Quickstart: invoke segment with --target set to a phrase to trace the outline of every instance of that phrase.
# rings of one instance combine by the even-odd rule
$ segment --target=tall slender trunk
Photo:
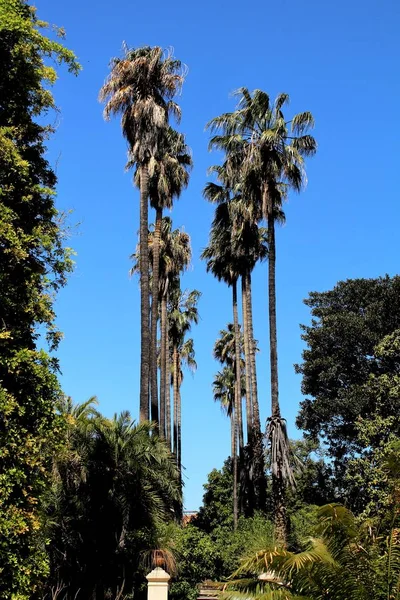
[[[256,363],[256,352],[253,328],[252,302],[251,283],[251,273],[247,270],[246,277],[246,298],[248,325],[250,351],[251,373],[252,398],[253,412],[253,442],[254,472],[253,479],[254,483],[255,509],[264,511],[266,507],[266,484],[263,437],[262,435],[260,419],[257,382]]]
[[[166,416],[166,439],[170,449],[172,451],[171,423],[171,369],[170,352],[169,339],[168,326],[167,303],[167,297],[165,300],[166,325],[165,340],[166,349],[165,366],[165,394]]]
[[[275,234],[275,223],[272,200],[268,197],[268,212],[267,216],[268,236],[268,284],[269,306],[270,351],[271,389],[271,417],[278,420],[281,418],[278,391],[278,368],[277,345],[276,302],[276,257]],[[288,531],[288,525],[286,513],[285,484],[283,478],[281,465],[284,458],[278,451],[277,462],[277,474],[272,476],[272,491],[274,503],[274,514],[275,534],[278,541],[284,545],[287,543]],[[277,440],[269,440],[273,446]],[[275,426],[274,431],[278,430]],[[265,192],[267,196],[267,189]]]
[[[233,481],[233,519],[234,529],[236,532],[238,523],[238,455],[237,450],[238,428],[238,419],[237,415],[236,406],[233,412],[233,446],[232,459]],[[235,392],[235,406],[236,404],[236,390]]]
[[[237,280],[235,280],[232,285],[233,318],[234,322],[235,354],[235,401],[234,405],[235,425],[236,438],[235,443],[235,452],[233,458],[233,467],[234,485],[233,496],[234,528],[236,531],[238,519],[238,502],[239,498],[238,479],[238,456],[236,444],[237,439],[239,443],[239,454],[242,458],[243,440],[243,433],[241,411],[241,383],[240,379],[241,375],[240,362],[240,345],[237,302]]]
[[[241,387],[240,340],[238,317],[237,296],[237,280],[235,280],[232,285],[233,316],[234,320],[235,353],[235,410],[237,414],[239,449],[242,450],[244,445],[243,434],[242,408]]]
[[[275,236],[275,227],[274,216],[271,209],[268,214],[268,285],[269,307],[269,321],[270,343],[270,366],[271,388],[271,413],[273,417],[280,417],[280,412],[278,392],[278,367],[277,344],[276,304],[276,259]]]
[[[178,353],[177,349],[176,344],[174,344],[173,351],[173,404],[174,402],[173,411],[174,415],[173,422],[173,451],[177,462],[178,456],[178,392],[179,394],[178,385]]]
[[[153,276],[152,287],[151,322],[151,346],[150,369],[151,411],[151,419],[159,425],[158,389],[157,372],[157,329],[159,301],[159,272],[161,231],[162,219],[162,208],[156,208],[156,220],[154,234],[153,259],[153,268],[152,272]],[[163,430],[162,426],[158,428],[163,438]]]
[[[244,349],[245,361],[245,376],[246,398],[246,416],[247,438],[247,442],[250,447],[252,445],[253,429],[253,415],[252,404],[251,381],[251,367],[250,352],[249,333],[248,324],[247,303],[246,280],[245,274],[241,276],[242,289],[242,304],[243,326]]]
[[[177,354],[177,363],[178,371],[177,378],[178,382],[177,389],[177,461],[179,472],[179,479],[181,487],[182,485],[182,458],[181,445],[182,441],[181,436],[181,423],[182,419],[181,410],[181,393],[180,395],[181,381],[180,377],[181,369],[181,358],[179,352]]]
[[[140,421],[149,420],[149,374],[150,344],[149,317],[149,269],[148,246],[148,190],[149,178],[147,165],[142,165],[140,173],[140,279],[141,301],[141,357],[140,380]]]
[[[166,424],[166,388],[167,366],[167,297],[167,292],[163,288],[161,298],[160,338],[160,433],[161,437],[168,439]]]
[[[232,461],[234,456],[236,446],[235,441],[236,437],[235,426],[234,409],[230,415],[231,431],[231,453]]]
[[[261,432],[260,414],[259,409],[257,380],[256,359],[256,351],[253,326],[252,302],[251,279],[251,275],[249,271],[246,274],[246,295],[247,315],[247,319],[249,339],[249,346],[251,369],[251,390],[252,398],[253,420],[253,424],[255,431]]]

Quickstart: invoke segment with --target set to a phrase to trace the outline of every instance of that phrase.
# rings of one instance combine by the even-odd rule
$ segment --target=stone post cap
[[[161,583],[164,582],[168,582],[170,579],[170,575],[164,570],[160,567],[157,567],[151,571],[146,577],[149,583],[150,582],[157,582]]]

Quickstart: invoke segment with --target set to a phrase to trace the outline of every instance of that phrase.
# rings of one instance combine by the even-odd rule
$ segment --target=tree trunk
[[[151,317],[151,347],[150,368],[151,412],[151,419],[159,425],[158,395],[157,366],[157,329],[159,301],[159,283],[160,249],[161,234],[162,214],[162,208],[157,208],[156,213],[156,219],[154,235],[153,258],[153,268]],[[164,437],[162,427],[159,427],[162,437]]]
[[[233,459],[235,452],[236,445],[235,443],[236,439],[235,424],[234,412],[233,410],[230,417],[231,429],[231,457],[233,461]]]
[[[275,223],[272,209],[268,214],[268,283],[269,305],[269,321],[270,343],[270,366],[271,388],[271,411],[272,417],[280,417],[280,412],[278,392],[278,368],[277,345],[276,303],[276,287],[275,283],[276,275]]]
[[[240,379],[241,375],[240,362],[240,345],[237,302],[237,281],[235,280],[232,285],[233,316],[234,320],[235,355],[235,400],[234,404],[235,426],[236,437],[235,444],[235,452],[233,458],[233,470],[234,486],[233,495],[234,529],[237,530],[238,514],[238,502],[239,498],[238,479],[238,456],[236,444],[237,439],[239,442],[239,455],[242,456],[243,442],[243,433],[241,411],[241,383]]]
[[[237,415],[239,448],[240,452],[242,451],[244,444],[243,435],[242,409],[241,386],[240,343],[240,339],[238,318],[237,295],[237,279],[232,283],[233,305],[234,331],[235,343],[235,410]]]
[[[171,368],[170,353],[169,338],[168,327],[167,302],[167,298],[165,301],[166,323],[166,331],[165,335],[166,343],[166,349],[165,372],[165,394],[166,416],[166,439],[170,449],[172,453],[171,419]]]
[[[177,378],[178,382],[177,391],[177,461],[179,473],[179,479],[181,488],[182,486],[182,466],[181,455],[182,457],[181,448],[181,441],[182,443],[181,434],[181,396],[180,392],[181,382],[180,378],[181,368],[181,360],[180,355],[181,354],[177,353],[177,363],[178,371]]]
[[[147,165],[142,165],[140,175],[140,279],[141,301],[141,357],[140,380],[140,421],[149,420],[149,370],[150,348],[149,313],[149,268],[148,245],[148,184],[149,178]]]
[[[265,511],[266,507],[266,482],[265,471],[264,448],[263,438],[261,430],[258,396],[256,365],[256,352],[253,328],[252,303],[251,282],[251,275],[249,270],[246,274],[246,297],[249,337],[251,370],[252,401],[253,409],[253,446],[254,468],[253,480],[254,484],[254,500],[255,504],[254,508],[257,510]]]
[[[238,519],[238,459],[237,450],[238,428],[238,421],[236,409],[233,412],[233,418],[234,424],[233,429],[234,433],[233,448],[232,458],[233,480],[233,518],[234,530],[237,531]],[[236,397],[236,391],[235,394]]]
[[[253,420],[253,424],[255,431],[258,431],[261,435],[261,428],[259,408],[257,379],[256,362],[256,351],[253,327],[252,300],[251,283],[251,276],[250,272],[246,272],[246,298],[248,323],[249,342],[249,346],[251,369],[251,392],[252,398]]]
[[[167,362],[167,294],[166,290],[163,290],[161,300],[161,317],[160,330],[161,334],[160,349],[160,436],[170,441],[170,433],[168,437],[168,432],[166,424],[167,419],[166,414],[167,410],[166,405],[166,394]]]
[[[243,326],[244,347],[245,363],[245,375],[246,397],[246,416],[247,438],[247,443],[250,447],[252,445],[253,429],[253,413],[252,406],[251,383],[251,367],[250,352],[249,333],[248,324],[247,303],[246,280],[245,274],[241,276],[242,287],[242,304]]]
[[[178,395],[179,391],[178,386],[178,353],[176,345],[174,343],[173,352],[173,404],[174,402],[173,410],[174,414],[173,425],[173,451],[177,462],[178,459]]]
[[[281,416],[280,411],[278,391],[278,368],[277,345],[276,302],[276,258],[275,235],[275,223],[272,199],[267,197],[268,192],[266,189],[265,194],[267,200],[268,212],[267,216],[268,234],[268,278],[269,312],[270,348],[271,392],[271,412],[272,418],[280,419]],[[277,540],[285,546],[287,542],[288,526],[286,515],[285,488],[285,484],[280,466],[283,457],[277,456],[278,464],[277,475],[272,477],[272,490],[274,505],[274,515],[275,533]],[[274,440],[269,440],[273,444]]]

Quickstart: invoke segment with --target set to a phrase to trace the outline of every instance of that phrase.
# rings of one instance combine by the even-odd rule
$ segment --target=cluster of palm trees
[[[141,314],[140,421],[153,420],[161,437],[165,439],[174,453],[181,470],[181,406],[180,389],[183,377],[181,364],[186,363],[190,369],[196,368],[193,339],[185,339],[192,325],[198,321],[197,304],[200,294],[197,290],[188,292],[181,289],[180,275],[189,265],[191,258],[190,238],[183,230],[173,229],[171,219],[163,216],[164,209],[171,209],[174,201],[188,184],[192,158],[183,134],[175,130],[169,122],[172,115],[179,124],[180,109],[174,98],[181,88],[185,74],[184,66],[169,52],[165,52],[159,47],[145,47],[134,49],[124,48],[124,57],[112,59],[110,76],[100,91],[100,99],[105,102],[104,116],[107,120],[112,114],[120,114],[123,134],[128,143],[128,166],[135,169],[134,181],[140,190],[140,223],[139,246],[134,256],[135,264],[132,270],[140,273]],[[148,221],[149,205],[155,210],[155,225],[150,229]],[[171,385],[173,390],[173,406],[171,402]]]
[[[216,398],[225,395],[224,402],[232,419],[232,449],[234,469],[234,523],[238,516],[238,465],[247,467],[239,473],[247,473],[246,491],[252,508],[262,508],[265,504],[264,454],[259,409],[252,310],[251,275],[256,263],[268,258],[271,408],[267,431],[277,534],[282,540],[286,540],[285,483],[293,479],[285,421],[281,416],[278,395],[278,374],[275,275],[275,224],[284,221],[283,202],[290,189],[300,191],[305,180],[304,158],[315,153],[317,143],[308,132],[314,123],[311,113],[303,112],[286,121],[283,111],[289,100],[288,94],[280,94],[272,104],[266,92],[242,88],[237,92],[239,102],[236,110],[213,119],[208,125],[212,133],[210,147],[224,152],[223,164],[211,168],[216,180],[207,184],[204,191],[205,198],[217,205],[208,244],[201,257],[207,261],[207,269],[232,288],[233,323],[229,329],[232,339],[231,350],[218,358],[223,365],[214,385]],[[200,292],[181,291],[180,276],[191,260],[190,239],[184,231],[173,230],[171,220],[163,216],[164,209],[170,209],[188,183],[192,159],[183,135],[171,127],[171,116],[179,123],[181,111],[174,99],[185,79],[185,68],[172,54],[157,47],[146,46],[136,49],[124,48],[124,57],[112,59],[110,75],[100,91],[100,99],[105,102],[104,117],[121,114],[122,132],[128,143],[128,167],[135,167],[135,183],[140,189],[140,234],[134,269],[140,273],[141,307],[140,421],[152,420],[171,448],[181,470],[181,409],[180,390],[183,362],[195,369],[193,340],[185,338],[192,324],[198,321],[197,304]],[[245,447],[243,434],[242,401],[245,397],[247,438]],[[242,342],[238,312],[238,282],[241,282]],[[155,225],[149,229],[149,204],[155,211]],[[173,405],[171,401],[171,385],[173,390]]]
[[[181,490],[179,472],[175,461],[165,444],[156,433],[154,424],[147,422],[135,424],[126,411],[108,420],[96,410],[96,398],[91,398],[82,404],[74,405],[69,397],[60,401],[59,412],[64,438],[54,458],[51,487],[46,496],[46,545],[49,551],[51,571],[47,587],[54,589],[48,597],[58,597],[53,591],[59,589],[59,598],[119,598],[124,590],[131,590],[146,574],[140,556],[158,546],[157,532],[160,524],[179,514],[181,499]]]
[[[223,164],[210,168],[217,181],[206,184],[204,195],[207,200],[217,205],[210,233],[209,243],[201,255],[207,262],[207,270],[232,288],[233,324],[228,327],[234,341],[230,353],[225,353],[224,368],[217,376],[213,386],[215,399],[222,398],[233,421],[232,447],[234,470],[234,522],[237,523],[239,491],[238,484],[238,460],[243,456],[242,399],[246,400],[247,446],[250,454],[253,476],[253,493],[256,507],[261,507],[264,469],[255,358],[256,346],[253,331],[251,285],[251,274],[257,262],[268,258],[269,318],[271,393],[271,415],[268,420],[267,435],[277,537],[284,542],[287,538],[287,523],[285,507],[285,484],[294,482],[292,464],[285,421],[281,416],[279,401],[275,277],[276,260],[275,225],[284,221],[283,203],[290,189],[300,191],[305,181],[304,158],[316,152],[316,140],[307,132],[315,124],[310,112],[301,112],[288,121],[282,111],[289,101],[288,94],[280,94],[273,104],[265,92],[256,89],[252,94],[247,88],[241,88],[236,93],[239,98],[237,109],[213,119],[208,126],[212,133],[210,148],[222,151],[224,156]],[[243,334],[241,339],[238,311],[237,283],[241,282]]]

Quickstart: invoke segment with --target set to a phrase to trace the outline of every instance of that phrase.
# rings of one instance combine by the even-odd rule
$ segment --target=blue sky
[[[291,437],[300,436],[293,423],[301,400],[300,377],[294,374],[293,364],[301,359],[300,323],[308,322],[309,314],[302,301],[310,291],[330,289],[340,279],[398,273],[399,242],[398,159],[400,81],[398,32],[400,25],[400,4],[394,0],[362,0],[323,2],[319,0],[233,1],[172,2],[149,2],[90,0],[35,0],[40,17],[67,29],[67,45],[76,52],[84,69],[77,79],[62,71],[54,92],[61,113],[57,118],[57,131],[50,144],[49,157],[58,170],[58,207],[73,210],[72,223],[81,223],[69,242],[77,251],[75,271],[57,303],[58,323],[66,335],[59,352],[64,390],[78,403],[95,394],[105,415],[127,409],[136,417],[138,413],[139,367],[139,281],[129,278],[130,256],[136,244],[139,214],[138,195],[125,168],[126,148],[117,121],[105,124],[96,95],[108,72],[109,59],[120,54],[123,39],[131,46],[150,45],[173,46],[176,55],[190,68],[180,101],[183,113],[181,128],[193,150],[194,168],[189,187],[175,206],[172,215],[175,226],[183,226],[192,238],[193,264],[183,281],[184,287],[201,289],[200,324],[193,332],[198,365],[196,376],[186,375],[183,386],[183,462],[185,466],[185,507],[191,511],[199,507],[208,471],[221,466],[230,449],[229,424],[212,398],[212,378],[218,367],[212,357],[212,347],[220,329],[231,319],[231,293],[207,274],[198,256],[206,244],[213,210],[201,197],[207,169],[217,158],[207,151],[208,134],[203,130],[208,119],[235,107],[230,93],[238,87],[261,88],[273,96],[284,90],[292,97],[288,113],[309,110],[315,115],[319,154],[308,163],[308,188],[299,196],[291,195],[286,208],[287,224],[277,232],[277,281],[280,399]],[[253,274],[255,332],[261,351],[258,356],[259,393],[263,423],[269,412],[268,328],[266,264]]]

